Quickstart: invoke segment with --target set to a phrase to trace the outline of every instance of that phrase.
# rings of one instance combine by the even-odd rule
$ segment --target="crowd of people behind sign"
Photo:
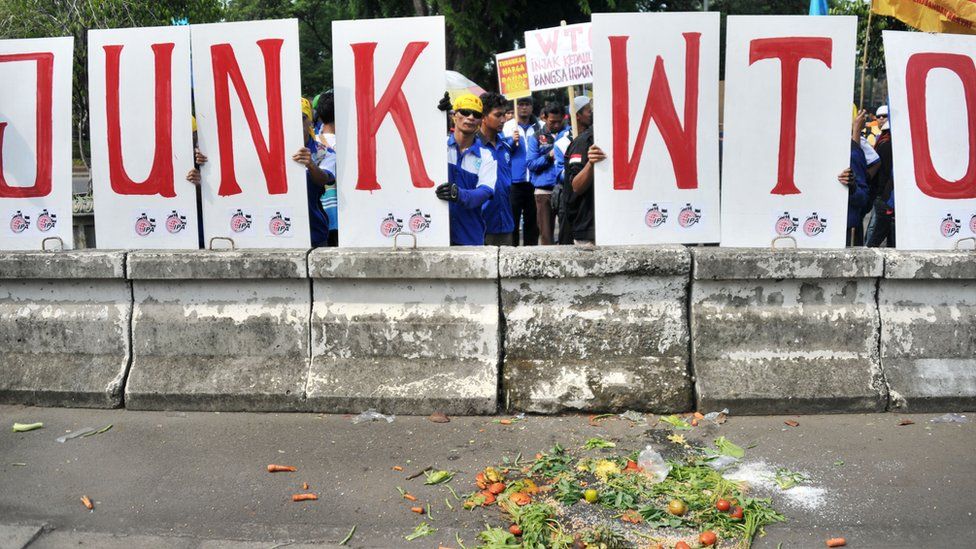
[[[577,96],[570,106],[578,128],[570,128],[568,111],[562,103],[550,102],[539,108],[530,95],[511,102],[498,93],[488,92],[479,96],[464,94],[451,101],[447,93],[438,107],[449,114],[447,143],[448,180],[435,188],[436,197],[449,203],[451,245],[533,246],[559,244],[595,246],[593,166],[607,157],[593,139],[593,105],[587,96]],[[880,106],[873,117],[863,110],[855,113],[852,127],[850,165],[840,173],[837,180],[848,188],[847,242],[848,246],[895,247],[893,175],[888,106]],[[335,111],[334,95],[328,91],[310,100],[302,98],[304,146],[291,157],[306,168],[311,241],[313,247],[338,246]],[[201,179],[199,169],[207,160],[206,154],[195,148],[195,166],[186,179],[198,186]]]

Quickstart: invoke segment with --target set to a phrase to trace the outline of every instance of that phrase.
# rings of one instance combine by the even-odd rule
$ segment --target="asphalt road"
[[[614,418],[589,426],[586,416],[530,417],[506,426],[485,417],[452,418],[450,423],[436,424],[423,417],[398,416],[393,423],[352,424],[349,415],[143,412],[0,406],[0,547],[32,547],[272,547],[333,546],[356,525],[350,547],[458,547],[456,533],[469,548],[485,522],[501,525],[495,510],[449,511],[443,501],[449,494],[444,486],[423,486],[423,478],[406,480],[406,476],[429,465],[459,472],[452,485],[467,492],[474,473],[504,456],[531,456],[558,443],[571,448],[596,435],[618,441],[618,449],[638,449],[662,438],[661,427]],[[935,415],[867,415],[730,417],[726,424],[702,426],[689,433],[689,441],[710,440],[721,434],[747,448],[746,469],[756,474],[782,466],[807,473],[811,478],[798,493],[770,491],[775,505],[788,517],[788,523],[771,526],[754,547],[823,547],[827,537],[846,536],[849,547],[947,548],[976,546],[976,520],[972,496],[976,491],[976,425],[931,423]],[[403,539],[420,521],[396,490],[400,485],[432,506],[436,534],[410,543]],[[113,424],[105,434],[58,443],[55,439],[69,430]],[[306,481],[321,500],[295,504],[290,498]],[[44,421],[45,428],[25,433],[11,433],[12,423]],[[271,462],[298,466],[298,473],[268,474],[265,468]],[[95,512],[88,512],[78,500],[85,493],[95,502]],[[796,428],[783,424],[789,418],[800,422]],[[915,424],[898,425],[905,418]]]

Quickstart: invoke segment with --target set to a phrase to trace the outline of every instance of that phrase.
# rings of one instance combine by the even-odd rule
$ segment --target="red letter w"
[[[655,62],[643,112],[632,155],[629,149],[630,140],[629,125],[629,79],[627,59],[627,36],[610,36],[613,134],[613,189],[618,190],[632,190],[646,139],[650,121],[655,120],[669,152],[676,178],[676,184],[679,189],[694,189],[698,187],[697,159],[697,117],[699,82],[700,33],[683,33],[686,42],[684,128],[678,119],[662,58],[658,56]]]

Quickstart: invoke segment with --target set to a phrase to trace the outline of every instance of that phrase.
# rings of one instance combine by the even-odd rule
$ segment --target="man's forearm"
[[[573,192],[577,194],[581,194],[587,190],[592,185],[594,176],[591,163],[589,161],[573,179],[571,183],[572,183]]]

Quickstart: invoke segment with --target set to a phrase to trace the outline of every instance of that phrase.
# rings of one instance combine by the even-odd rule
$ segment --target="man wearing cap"
[[[541,124],[533,113],[534,103],[530,96],[517,99],[515,117],[504,125],[503,130],[504,137],[512,139],[513,145],[511,173],[512,179],[510,198],[514,223],[513,242],[516,247],[520,242],[520,228],[524,222],[524,232],[522,239],[524,245],[536,245],[538,241],[538,234],[534,188],[530,182],[526,164],[527,142],[541,128]]]
[[[868,226],[866,234],[866,246],[871,247],[878,247],[887,240],[888,247],[895,247],[895,232],[894,228],[895,220],[893,184],[893,166],[889,117],[889,109],[887,105],[882,105],[875,112],[882,131],[875,142],[875,150],[880,158],[880,167],[872,182],[872,188],[874,199],[872,204],[873,214]]]
[[[577,114],[577,124],[581,132],[573,141],[566,153],[564,183],[564,189],[567,199],[567,207],[569,224],[565,223],[561,226],[561,234],[564,230],[571,239],[571,243],[591,246],[595,244],[594,201],[593,183],[594,179],[594,164],[603,161],[606,157],[602,150],[594,144],[593,129],[593,107],[588,101],[585,105],[581,105]]]
[[[453,102],[453,115],[454,131],[447,139],[448,155],[448,182],[438,186],[435,191],[438,198],[449,202],[450,220],[450,241],[452,245],[484,245],[486,227],[481,208],[493,195],[497,176],[497,167],[491,150],[485,147],[476,136],[483,117],[482,101],[472,94],[463,94]]]
[[[568,169],[569,150],[577,139],[567,134],[556,145],[563,157],[564,175],[560,184],[555,187],[553,195],[553,207],[558,220],[558,244],[565,245],[573,245],[574,219],[578,209],[577,204],[570,206],[570,200],[573,196],[571,185],[571,179],[567,180],[565,174]],[[572,132],[576,137],[581,136],[592,126],[592,109],[590,97],[585,96],[576,96],[571,107],[576,117],[577,128],[572,128]]]

